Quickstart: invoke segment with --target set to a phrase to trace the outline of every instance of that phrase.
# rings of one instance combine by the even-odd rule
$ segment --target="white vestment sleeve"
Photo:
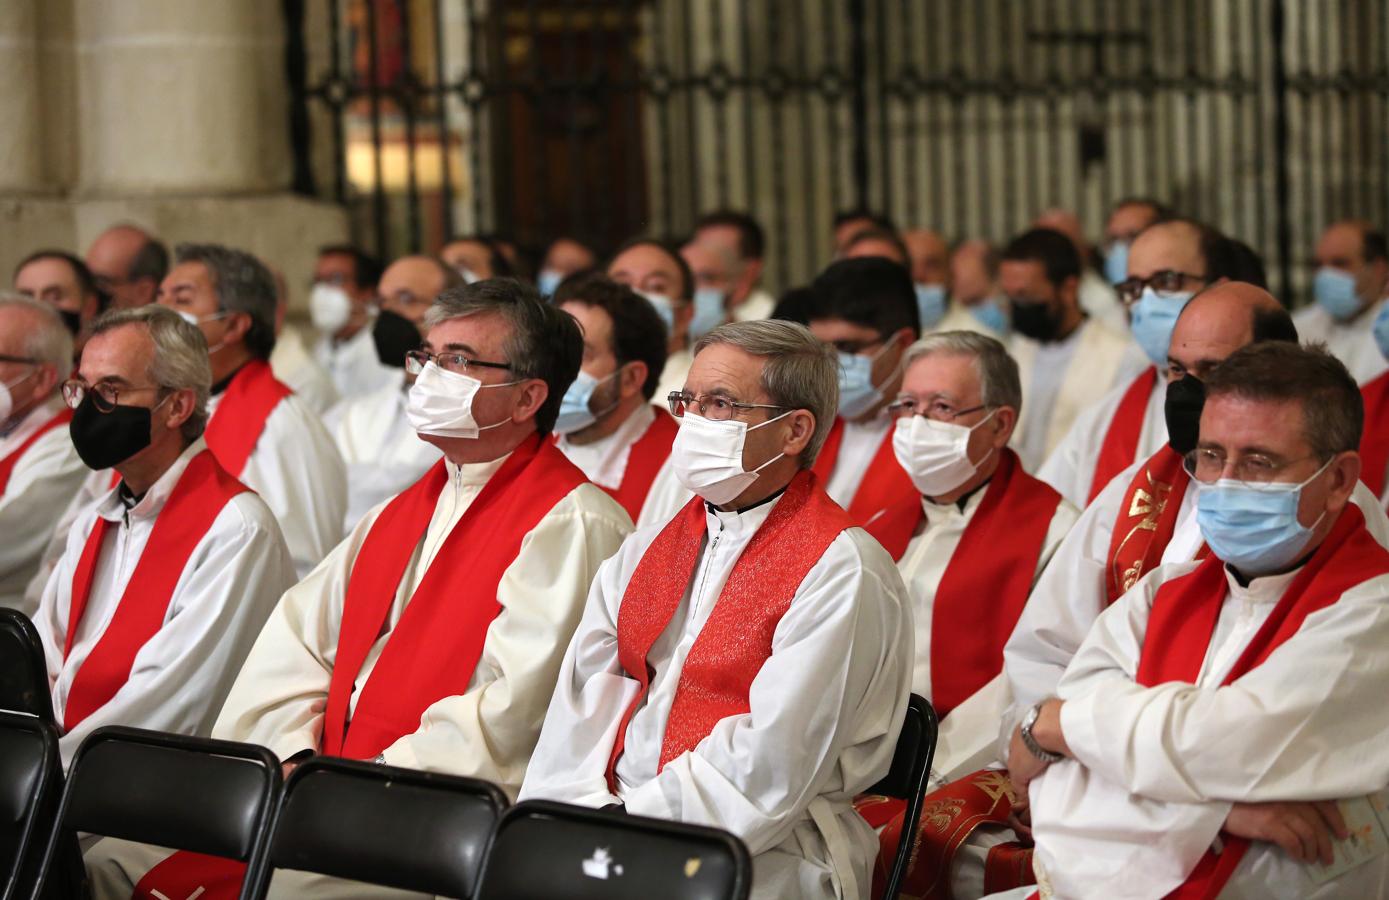
[[[890,762],[910,683],[912,644],[908,597],[895,566],[878,544],[857,528],[839,536],[807,576],[774,633],[772,654],[754,679],[749,693],[750,713],[723,718],[693,750],[671,760],[654,779],[637,786],[624,797],[629,812],[724,828],[744,839],[753,855],[780,844],[804,815],[811,801],[821,796],[846,801],[884,775]]]
[[[63,513],[88,471],[77,455],[66,427],[58,427],[39,438],[18,461],[0,498],[0,582],[0,606],[14,607],[32,618],[37,612],[38,594],[26,602],[25,595],[29,583],[40,570],[45,550]],[[43,409],[44,416],[52,416],[48,409]]]
[[[185,734],[206,734],[235,674],[279,595],[294,581],[292,565],[278,529],[264,503],[244,493],[229,502],[191,556],[174,589],[174,597],[161,628],[137,652],[127,681],[107,702],[59,739],[65,765],[92,730],[103,725],[120,724]],[[44,595],[37,623],[52,679],[56,677],[62,660],[71,603],[71,581],[87,535],[74,533]]]
[[[618,550],[631,528],[627,515],[606,493],[587,483],[569,494],[526,536],[513,563],[504,572],[497,591],[502,610],[489,627],[479,663],[466,693],[441,699],[425,710],[418,731],[402,737],[383,752],[387,763],[482,778],[497,784],[514,796],[519,789],[555,687],[560,664],[584,608],[584,602],[600,564]]]

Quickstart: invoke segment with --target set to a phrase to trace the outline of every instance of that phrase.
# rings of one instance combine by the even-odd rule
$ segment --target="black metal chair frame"
[[[9,698],[0,692],[0,710],[9,710],[36,716],[48,723],[54,723],[54,718],[45,660],[39,635],[31,621],[17,610],[0,606],[0,646],[12,643],[18,648],[22,658],[18,661],[11,659],[4,664],[8,671],[19,676],[26,684],[20,687],[11,686],[12,690],[17,689],[19,696]]]
[[[919,695],[911,694],[889,772],[864,793],[886,796],[907,801],[898,849],[886,882],[882,898],[897,898],[908,866],[925,794],[928,788],[930,771],[938,735],[938,720],[932,705]]]
[[[109,830],[93,827],[97,823],[68,820],[74,816],[74,807],[82,801],[84,761],[104,745],[118,743],[216,758],[232,758],[255,764],[262,774],[256,789],[256,811],[248,837],[249,850],[246,855],[247,871],[239,894],[240,900],[247,900],[258,895],[267,874],[263,871],[264,851],[280,796],[282,783],[280,762],[268,749],[257,745],[171,734],[121,726],[104,726],[93,731],[81,745],[73,758],[58,814],[50,834],[44,860],[44,874],[50,877],[56,849],[65,836],[81,831],[107,836]],[[153,840],[147,829],[138,826],[109,836],[145,843],[155,843],[175,849],[202,850]],[[170,806],[199,803],[198,797],[180,796],[171,799]]]
[[[63,782],[56,728],[36,716],[0,710],[0,732],[22,733],[35,737],[41,749],[32,783],[22,800],[23,810],[19,825],[19,837],[14,850],[14,861],[10,870],[0,874],[0,899],[13,900],[34,896],[39,885],[48,836],[59,805]],[[8,791],[12,785],[0,785],[0,790]]]
[[[264,896],[274,871],[282,868],[350,879],[398,889],[442,894],[444,885],[428,885],[419,873],[405,873],[396,881],[367,879],[362,871],[353,871],[316,856],[324,848],[295,843],[281,828],[294,821],[296,814],[296,798],[304,796],[304,785],[312,779],[330,776],[367,782],[379,789],[378,809],[386,809],[403,786],[437,793],[442,797],[455,797],[492,806],[493,820],[482,838],[475,871],[461,876],[472,882],[468,897],[478,884],[494,825],[508,805],[507,797],[498,787],[485,781],[332,757],[314,757],[299,765],[287,779],[271,833],[263,848],[265,859],[259,869],[264,877],[257,898]],[[379,842],[379,832],[352,837],[359,837],[363,856],[372,854],[372,844]],[[389,828],[389,817],[384,817],[382,827]],[[331,850],[341,852],[346,842]]]
[[[540,816],[639,834],[657,833],[674,838],[686,838],[705,846],[719,847],[727,852],[734,865],[734,886],[727,900],[746,900],[752,887],[752,865],[750,855],[744,843],[734,835],[719,829],[667,820],[631,815],[616,811],[596,809],[542,800],[532,800],[519,803],[507,810],[497,825],[492,844],[493,851],[500,837],[513,822]],[[495,857],[490,850],[475,895],[480,900],[489,896],[488,879]]]

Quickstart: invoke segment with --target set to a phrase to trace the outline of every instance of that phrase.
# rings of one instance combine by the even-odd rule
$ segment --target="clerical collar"
[[[961,513],[964,513],[970,500],[983,489],[986,488],[991,480],[991,478],[986,480],[956,500],[953,505],[955,505]],[[938,506],[942,506],[924,495],[923,499],[928,503]]]
[[[117,491],[117,496],[121,503],[127,511],[134,509],[144,498],[147,492],[143,492],[137,495],[132,492],[125,481],[123,479],[118,486]]]
[[[781,496],[785,492],[786,487],[782,488],[765,498],[748,506],[733,510],[724,511],[719,509],[714,505],[705,500],[706,511],[710,514],[740,515],[756,509],[772,502]]]
[[[1253,581],[1263,578],[1276,577],[1293,573],[1307,564],[1315,553],[1317,548],[1313,549],[1299,559],[1292,565],[1279,571],[1256,576],[1247,576],[1232,565],[1227,563],[1225,567],[1237,584],[1243,588],[1248,588]]]

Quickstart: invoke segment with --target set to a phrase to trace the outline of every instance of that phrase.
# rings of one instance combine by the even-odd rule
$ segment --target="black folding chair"
[[[907,869],[919,821],[923,799],[929,782],[929,775],[938,735],[938,719],[931,704],[919,695],[911,694],[889,773],[864,793],[886,796],[906,801],[899,845],[882,898],[897,898]]]
[[[302,764],[290,775],[268,847],[265,883],[276,868],[306,871],[386,887],[456,898],[472,897],[493,828],[508,802],[502,791],[488,782],[334,758],[314,758]]]
[[[0,899],[11,900],[32,897],[38,884],[48,836],[56,816],[62,789],[62,770],[56,730],[52,725],[34,716],[0,711]]]
[[[746,900],[751,886],[751,860],[745,845],[737,837],[717,829],[543,801],[526,801],[505,812],[494,834],[475,900],[693,900]]]
[[[31,621],[17,610],[0,606],[0,709],[24,713],[38,717],[51,724],[54,720],[44,655],[39,636]]]
[[[244,900],[257,895],[263,872],[258,868],[281,789],[281,765],[269,750],[255,745],[170,734],[118,726],[98,727],[79,747],[71,765],[58,816],[49,841],[44,866],[53,867],[55,852],[64,836],[82,832],[226,858],[249,863],[239,896]]]

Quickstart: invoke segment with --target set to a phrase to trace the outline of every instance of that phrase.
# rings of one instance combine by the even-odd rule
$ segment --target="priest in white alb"
[[[1389,244],[1382,229],[1364,220],[1343,220],[1329,224],[1319,238],[1314,253],[1315,271],[1311,284],[1313,302],[1297,310],[1293,318],[1304,339],[1323,342],[1347,367],[1360,384],[1365,385],[1389,369],[1389,362],[1379,350],[1373,335],[1373,326],[1381,312],[1389,306]]]
[[[486,779],[514,796],[522,782],[565,653],[599,564],[617,550],[632,526],[623,509],[564,458],[548,437],[564,390],[580,368],[581,338],[573,318],[540,300],[534,289],[509,279],[493,279],[445,291],[428,311],[426,346],[410,358],[418,376],[410,392],[407,413],[422,437],[441,449],[445,457],[413,486],[373,511],[310,576],[286,592],[257,641],[217,720],[214,737],[263,744],[289,765],[318,753]],[[237,863],[106,839],[86,855],[98,897],[200,896],[205,900],[236,896],[244,869]],[[379,897],[386,891],[282,871],[272,883],[272,897]]]
[[[161,285],[158,300],[200,328],[208,342],[213,381],[206,440],[223,467],[258,493],[276,514],[300,578],[305,575],[342,539],[346,502],[345,466],[320,419],[274,376],[267,361],[275,343],[276,294],[272,275],[258,259],[246,252],[212,244],[183,244],[175,248],[175,264]]]
[[[76,375],[62,389],[73,415],[69,427],[77,454],[94,470],[114,469],[120,481],[80,511],[68,535],[64,551],[43,592],[35,621],[44,649],[65,764],[95,727],[115,724],[206,736],[241,664],[277,599],[294,581],[293,567],[275,519],[264,502],[223,469],[202,438],[211,379],[205,342],[196,329],[160,306],[109,312],[94,324]]]
[[[32,618],[37,604],[24,601],[26,587],[39,570],[44,550],[62,512],[89,471],[81,462],[69,437],[68,425],[73,413],[64,406],[59,387],[71,370],[73,340],[56,311],[48,303],[14,294],[0,293],[0,536],[0,606],[16,608]]]
[[[654,481],[667,465],[677,426],[662,398],[659,406],[651,404],[666,361],[665,330],[659,315],[647,300],[601,274],[595,273],[563,281],[551,300],[577,320],[584,335],[583,366],[565,394],[555,428],[559,448],[594,483],[614,496],[635,522],[639,518]]]
[[[1209,552],[1202,560],[1161,566],[1145,576],[1100,616],[1051,696],[1034,705],[1010,738],[1009,764],[1015,786],[1029,795],[1041,897],[1143,900],[1176,897],[1346,898],[1383,896],[1389,880],[1389,840],[1374,808],[1389,800],[1389,756],[1382,752],[1389,714],[1382,695],[1389,680],[1389,553],[1371,534],[1351,495],[1358,485],[1362,407],[1357,385],[1344,366],[1323,349],[1268,342],[1238,350],[1208,375],[1198,445],[1185,464],[1197,487],[1198,526]],[[1020,888],[1008,896],[1026,898],[1033,889]]]
[[[837,392],[835,355],[801,326],[776,320],[722,325],[699,341],[685,390],[671,404],[681,424],[671,455],[682,482],[697,495],[666,524],[638,530],[600,570],[563,666],[520,797],[557,800],[724,828],[744,840],[753,856],[753,896],[759,898],[866,898],[878,840],[852,806],[853,797],[887,773],[903,718],[911,678],[912,642],[909,601],[891,557],[826,496],[810,469],[833,420]]]
[[[1079,513],[1053,489],[1023,471],[1016,454],[1007,445],[1022,404],[1017,366],[999,341],[974,332],[957,331],[929,334],[907,349],[902,387],[890,408],[895,418],[893,445],[897,461],[917,489],[871,518],[865,527],[896,560],[912,599],[916,651],[911,689],[931,701],[942,723],[933,761],[933,785],[938,786],[977,771],[995,760],[998,724],[1009,702],[1009,688],[1002,674],[1004,646],[1038,578]],[[866,795],[857,806],[870,825],[883,826],[881,867],[896,857],[904,802]],[[911,895],[925,894],[941,863],[929,841],[918,847],[902,890]]]

